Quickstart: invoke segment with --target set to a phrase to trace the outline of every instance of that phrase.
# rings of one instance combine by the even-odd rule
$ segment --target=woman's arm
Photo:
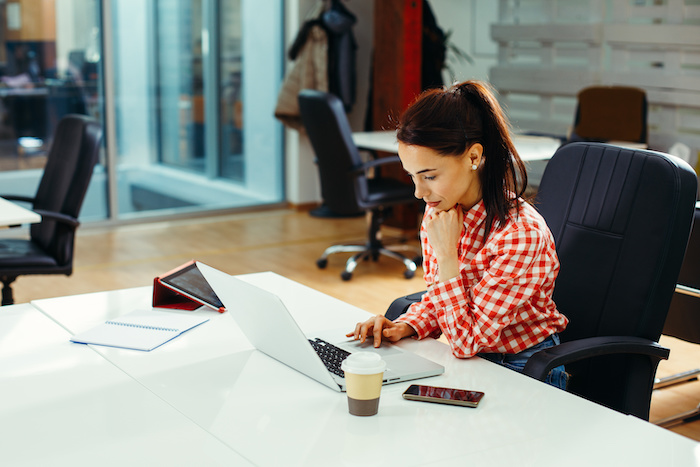
[[[438,324],[451,346],[455,356],[464,358],[472,356],[485,349],[501,351],[519,351],[531,346],[530,338],[536,339],[548,324],[534,304],[551,300],[551,292],[558,268],[558,263],[552,245],[547,245],[537,229],[517,229],[503,235],[480,251],[474,260],[477,271],[483,264],[483,275],[475,277],[470,284],[469,277],[475,275],[466,268],[458,277],[436,283],[428,288],[428,296],[435,309]]]

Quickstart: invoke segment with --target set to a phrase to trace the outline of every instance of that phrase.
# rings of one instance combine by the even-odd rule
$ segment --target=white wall
[[[474,64],[457,60],[452,52],[448,52],[447,61],[452,73],[446,69],[443,73],[443,80],[447,85],[453,81],[462,81],[470,79],[489,80],[489,70],[497,61],[497,46],[490,38],[490,25],[498,19],[498,2],[494,0],[431,0],[430,4],[438,24],[444,32],[450,34],[450,42],[468,54],[473,60]]]

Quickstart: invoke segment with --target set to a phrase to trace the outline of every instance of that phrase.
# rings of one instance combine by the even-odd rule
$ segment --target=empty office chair
[[[325,205],[334,212],[341,214],[351,214],[363,210],[369,214],[369,226],[367,242],[363,245],[335,245],[327,248],[317,262],[318,268],[325,268],[330,254],[351,252],[355,254],[348,259],[341,275],[343,280],[350,280],[359,260],[368,259],[377,260],[381,254],[401,261],[405,265],[404,276],[409,279],[414,276],[419,259],[411,259],[398,252],[385,247],[380,237],[380,228],[391,207],[399,204],[418,203],[413,194],[413,186],[395,179],[380,176],[377,169],[382,165],[399,163],[398,157],[377,158],[364,163],[352,139],[352,133],[341,101],[335,95],[307,89],[301,91],[298,97],[302,121],[316,155],[321,179],[322,195]],[[371,178],[367,173],[372,169],[377,170]],[[421,256],[417,249],[415,256]]]
[[[668,358],[669,350],[658,344],[683,258],[691,227],[697,186],[697,176],[685,162],[654,151],[626,149],[601,143],[574,143],[561,147],[549,162],[542,179],[536,205],[553,233],[561,266],[554,293],[554,299],[560,311],[570,319],[569,327],[560,335],[562,344],[536,353],[527,363],[523,373],[543,381],[552,368],[564,364],[571,377],[566,390],[624,413],[647,419],[655,373],[660,359]],[[401,314],[410,303],[420,297],[419,293],[397,299],[388,309],[386,315],[390,320]]]
[[[583,141],[594,142],[606,142],[610,141],[636,143],[647,147],[647,101],[645,91],[639,88],[622,86],[591,86],[580,91],[577,96],[577,106],[573,128],[567,142]]]
[[[42,274],[58,274],[71,275],[72,269],[75,231],[79,225],[78,216],[99,154],[102,132],[101,126],[89,117],[80,115],[67,115],[58,122],[42,177],[35,196],[31,198],[19,196],[3,195],[5,199],[30,203],[33,210],[42,215],[42,222],[31,226],[29,239],[0,239],[0,280],[3,284],[2,305],[12,304],[14,300],[11,284],[19,275]]]
[[[691,343],[700,344],[700,206],[695,209],[694,223],[685,257],[678,278],[676,292],[673,297],[663,331],[663,334],[681,339]],[[700,404],[694,409],[671,416],[654,422],[660,426],[667,427],[700,419]],[[655,389],[659,389],[672,385],[697,379],[700,374],[700,368],[689,370],[679,374],[656,380]]]

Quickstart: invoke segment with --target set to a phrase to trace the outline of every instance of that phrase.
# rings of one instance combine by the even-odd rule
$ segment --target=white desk
[[[446,345],[434,340],[421,341],[405,340],[400,345],[443,364],[447,370],[442,376],[420,380],[424,383],[482,390],[487,394],[478,410],[406,401],[400,398],[408,383],[383,387],[378,416],[364,418],[348,415],[345,395],[335,392],[252,349],[227,312],[197,311],[208,315],[211,320],[149,353],[102,347],[73,346],[75,352],[90,353],[93,349],[174,409],[255,465],[490,465],[592,465],[679,466],[700,464],[700,444],[663,429],[602,407],[479,358],[460,360],[453,357]],[[240,277],[278,293],[306,334],[338,339],[359,320],[367,319],[368,313],[272,273],[262,273]],[[150,304],[150,287],[34,301],[34,305],[74,334],[110,318]]]
[[[70,334],[29,304],[2,307],[0,311],[0,464],[5,466],[170,465],[252,465],[244,458],[147,389],[88,347],[69,343]]]
[[[512,136],[513,142],[522,160],[528,161],[549,160],[561,144],[561,141],[555,138],[537,136],[514,134]],[[375,150],[393,153],[398,153],[398,144],[395,131],[377,131],[375,132],[356,132],[352,134],[353,140],[358,148],[362,149]]]
[[[28,209],[22,207],[12,202],[0,197],[0,227],[4,227],[24,224],[37,223],[41,221],[41,216],[38,214]]]

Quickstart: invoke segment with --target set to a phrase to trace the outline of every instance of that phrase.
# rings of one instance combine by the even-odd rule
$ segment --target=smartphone
[[[481,400],[484,396],[483,392],[461,389],[448,388],[418,385],[411,385],[403,394],[403,399],[411,400],[456,405],[476,408]]]

